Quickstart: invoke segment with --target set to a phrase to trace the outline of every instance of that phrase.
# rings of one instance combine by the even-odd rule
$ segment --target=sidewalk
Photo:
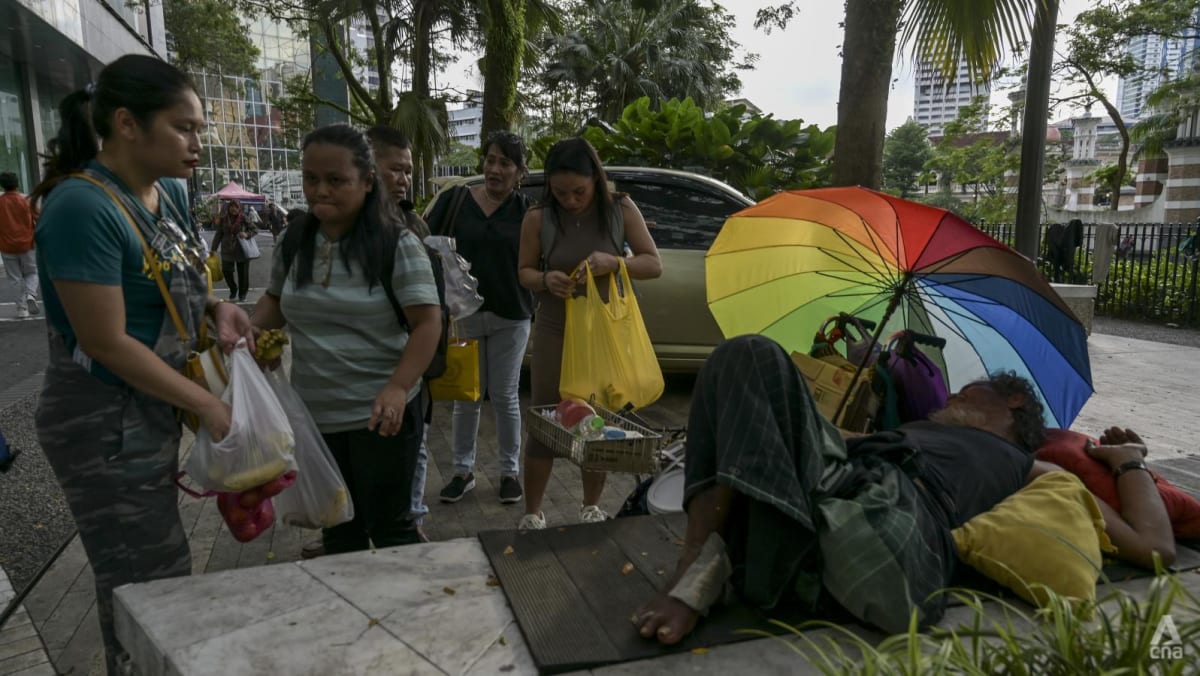
[[[1089,341],[1096,392],[1072,427],[1093,434],[1110,425],[1136,428],[1150,447],[1152,460],[1166,460],[1200,452],[1200,389],[1194,385],[1195,364],[1200,362],[1200,348],[1172,345],[1094,334]],[[76,541],[67,549],[26,601],[28,611],[59,673],[98,674],[100,642],[90,575],[82,549]],[[439,403],[429,438],[431,458],[426,494],[431,513],[426,523],[426,531],[435,542],[473,536],[481,530],[513,528],[521,513],[520,505],[503,506],[496,500],[494,430],[490,413],[482,415],[477,476],[478,487],[461,502],[447,506],[437,502],[437,493],[451,475],[449,407]],[[192,546],[194,572],[198,574],[296,561],[301,545],[315,535],[286,528],[275,528],[258,540],[244,545],[235,542],[223,526],[214,501],[181,497],[182,511]],[[577,467],[559,461],[547,495],[546,512],[552,526],[576,522],[581,493]],[[665,397],[646,413],[656,424],[685,425],[691,390],[690,379],[671,380]],[[605,492],[604,508],[614,513],[635,483],[630,475],[613,475]],[[707,658],[706,669],[722,664],[726,667],[760,653],[748,643],[720,650],[725,659]],[[683,655],[670,660],[683,673],[697,658]],[[603,673],[632,673],[649,668],[645,665],[623,665]],[[1200,487],[1200,476],[1183,473],[1170,478],[1192,481],[1193,492]]]

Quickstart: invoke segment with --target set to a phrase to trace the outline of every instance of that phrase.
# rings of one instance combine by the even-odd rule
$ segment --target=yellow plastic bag
[[[619,271],[610,278],[609,299],[605,304],[599,293],[590,267],[585,266],[587,283],[586,296],[567,299],[560,387],[560,396],[594,400],[610,410],[620,410],[629,404],[636,410],[652,404],[662,395],[664,387],[663,376],[645,326],[623,258],[619,263]],[[618,273],[621,282],[619,294],[617,281]]]
[[[219,256],[215,253],[210,253],[206,261],[206,267],[208,271],[210,280],[213,283],[224,280],[223,273]]]
[[[446,355],[446,369],[443,375],[429,382],[432,399],[444,401],[478,401],[481,397],[479,349],[478,343],[475,339],[457,338],[453,324],[451,334],[448,340]]]

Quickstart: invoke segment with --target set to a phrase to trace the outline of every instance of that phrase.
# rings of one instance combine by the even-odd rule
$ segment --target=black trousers
[[[244,299],[249,291],[249,260],[237,261],[230,259],[222,259],[222,273],[229,289],[231,299]]]
[[[367,550],[372,543],[377,548],[416,543],[420,537],[410,516],[412,486],[424,424],[422,398],[418,397],[406,405],[401,433],[392,437],[383,437],[375,432],[364,429],[322,435],[336,461],[349,490],[355,513],[352,521],[323,530],[323,545],[328,554]]]

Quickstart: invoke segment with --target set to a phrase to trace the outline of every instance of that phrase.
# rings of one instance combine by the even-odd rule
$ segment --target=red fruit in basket
[[[556,409],[559,424],[565,428],[572,429],[578,425],[585,417],[596,414],[595,410],[588,404],[581,400],[572,398],[566,399],[559,403]]]

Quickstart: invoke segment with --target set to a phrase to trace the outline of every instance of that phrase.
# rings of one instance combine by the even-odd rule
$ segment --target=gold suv
[[[666,169],[635,167],[605,167],[614,190],[627,193],[644,215],[663,261],[663,274],[659,279],[637,282],[636,290],[643,315],[660,364],[664,371],[695,372],[723,337],[706,305],[704,256],[727,217],[755,203],[725,183],[695,173]],[[544,176],[537,170],[523,180],[521,188],[536,201],[542,200]],[[482,181],[481,175],[449,182],[472,185]],[[436,197],[426,208],[426,215],[432,208]]]

